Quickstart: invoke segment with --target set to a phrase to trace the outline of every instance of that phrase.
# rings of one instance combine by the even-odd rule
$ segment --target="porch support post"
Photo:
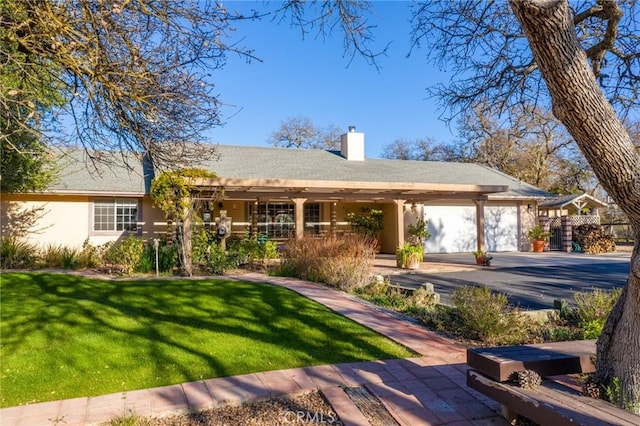
[[[337,203],[333,201],[330,205],[330,236],[335,237],[337,233]]]
[[[253,208],[251,218],[251,238],[253,239],[257,239],[258,233],[258,210],[259,200],[256,199],[253,203]]]
[[[193,272],[193,269],[191,253],[192,246],[191,213],[192,197],[187,197],[184,199],[185,205],[183,212],[182,228],[183,272],[184,276],[192,276]]]
[[[395,213],[396,219],[396,247],[398,247],[404,243],[404,227],[405,229],[404,222],[404,205],[407,200],[401,200],[397,199],[393,201],[396,206],[396,215]]]
[[[304,204],[307,199],[305,198],[293,198],[292,200],[295,205],[295,235],[296,239],[302,239],[304,235]]]
[[[485,200],[474,200],[476,207],[476,214],[477,236],[477,250],[482,251],[486,251],[485,226],[484,212]]]

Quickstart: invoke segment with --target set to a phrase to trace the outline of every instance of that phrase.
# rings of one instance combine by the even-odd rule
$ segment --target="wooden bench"
[[[467,373],[467,385],[500,403],[503,407],[503,414],[509,421],[514,422],[521,415],[541,425],[602,425],[606,424],[619,425],[640,425],[640,417],[605,401],[580,395],[580,387],[575,379],[566,375],[578,373],[590,373],[596,371],[592,359],[595,354],[595,340],[487,348],[473,348],[467,350],[467,362],[470,368]],[[525,389],[510,381],[517,372],[531,369],[544,378],[541,385],[533,389]]]

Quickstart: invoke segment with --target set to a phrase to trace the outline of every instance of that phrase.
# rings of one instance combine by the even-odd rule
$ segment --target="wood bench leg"
[[[518,415],[517,413],[508,407],[504,405],[501,405],[501,413],[504,418],[512,425],[517,425]]]

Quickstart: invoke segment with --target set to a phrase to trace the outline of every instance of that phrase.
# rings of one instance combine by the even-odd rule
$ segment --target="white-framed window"
[[[101,199],[93,201],[93,231],[136,231],[138,218],[138,201],[134,199]]]
[[[266,235],[270,238],[275,239],[282,239],[290,237],[295,232],[295,206],[293,203],[279,202],[260,202],[257,207],[258,225],[258,233]],[[320,222],[320,203],[304,203],[304,224],[311,223],[316,224]],[[248,202],[248,220],[250,224],[254,208],[254,203]]]

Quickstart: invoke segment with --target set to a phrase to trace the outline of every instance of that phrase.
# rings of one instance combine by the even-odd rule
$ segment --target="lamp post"
[[[154,239],[155,258],[155,262],[156,276],[157,278],[159,275],[159,253],[158,255],[159,249],[159,239]]]

